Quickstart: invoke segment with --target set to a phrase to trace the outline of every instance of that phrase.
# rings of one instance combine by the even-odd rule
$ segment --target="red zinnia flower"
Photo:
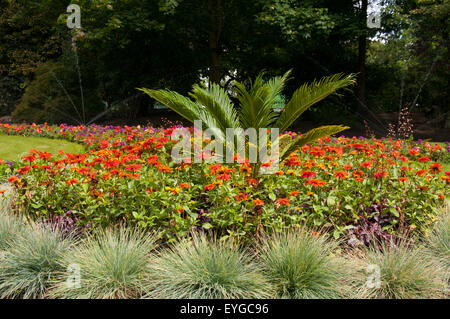
[[[257,199],[258,200],[253,200],[253,204],[256,206],[262,206],[264,205],[264,201],[263,200]]]
[[[78,180],[76,179],[70,179],[66,181],[66,185],[68,185],[77,184],[78,182]]]
[[[279,198],[281,199],[277,199],[277,203],[281,206],[284,205],[289,206],[290,204],[289,200],[285,198]]]
[[[426,172],[427,174],[427,171],[422,169],[423,170],[419,170],[414,174],[417,176],[421,176],[425,174]]]
[[[106,140],[102,140],[100,143],[100,148],[105,149],[109,147],[109,144]]]
[[[441,172],[442,165],[438,163],[433,163],[435,164],[430,165],[430,171],[433,173],[437,173]]]
[[[384,171],[380,171],[382,172],[378,172],[374,173],[374,177],[377,179],[381,179],[386,177],[387,175],[388,174]]]
[[[359,164],[361,165],[360,166],[364,168],[369,168],[373,165],[369,162],[363,162]]]
[[[308,178],[313,177],[317,175],[317,173],[310,171],[302,171],[300,176],[304,178]]]
[[[9,182],[11,183],[15,183],[20,182],[20,179],[16,176],[10,176],[8,179]]]

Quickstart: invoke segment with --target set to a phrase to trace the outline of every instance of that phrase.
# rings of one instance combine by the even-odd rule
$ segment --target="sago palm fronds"
[[[243,83],[235,81],[232,94],[240,102],[238,106],[233,104],[226,91],[217,84],[211,83],[207,89],[195,84],[190,95],[191,99],[169,90],[154,90],[144,88],[140,89],[159,102],[165,105],[191,122],[198,120],[214,133],[216,140],[222,143],[226,143],[226,128],[235,129],[240,128],[244,130],[252,128],[257,131],[262,128],[277,128],[282,132],[286,130],[310,107],[340,89],[355,83],[354,75],[345,76],[340,74],[324,77],[318,81],[303,85],[295,91],[291,99],[279,113],[274,110],[274,106],[277,101],[277,96],[282,92],[290,74],[289,70],[282,76],[274,77],[266,81],[263,80],[263,73],[257,76],[255,80],[250,82],[249,88]],[[318,127],[300,137],[281,144],[280,157],[281,161],[286,158],[299,147],[312,142],[319,138],[335,134],[348,128],[340,125]]]

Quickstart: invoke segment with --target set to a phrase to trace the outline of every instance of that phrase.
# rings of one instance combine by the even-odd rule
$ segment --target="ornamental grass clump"
[[[338,242],[330,240],[324,235],[301,228],[297,230],[291,230],[275,234],[262,240],[259,246],[260,258],[266,274],[270,281],[276,288],[277,298],[306,299],[324,298],[328,299],[349,296],[351,292],[350,284],[347,280],[352,268],[351,263],[336,255],[338,248]]]
[[[0,260],[0,298],[42,298],[46,297],[46,291],[55,275],[64,270],[60,264],[61,256],[70,249],[72,243],[70,239],[62,239],[58,232],[38,225],[34,225],[27,229],[21,231],[9,246],[9,248],[4,251]]]
[[[413,247],[404,242],[402,242],[397,245],[384,243],[381,244],[381,248],[374,246],[367,249],[364,259],[366,265],[371,265],[373,270],[372,275],[376,275],[371,280],[371,286],[367,285],[367,282],[361,285],[360,296],[371,298],[394,299],[433,298],[438,298],[443,297],[443,292],[445,289],[445,273],[441,264],[437,262],[422,250]],[[379,285],[376,284],[378,280],[376,277],[379,278]]]
[[[0,251],[3,251],[9,248],[14,241],[21,232],[26,231],[24,225],[16,216],[10,215],[6,213],[0,213]]]
[[[156,246],[157,236],[153,234],[147,234],[132,228],[121,228],[117,230],[108,229],[100,232],[95,236],[88,236],[71,251],[63,256],[62,262],[63,268],[79,270],[79,285],[75,285],[77,278],[73,278],[76,273],[70,271],[62,274],[57,278],[57,282],[52,288],[50,293],[52,297],[74,299],[113,299],[140,298],[144,293],[145,282],[148,276],[148,263],[152,262],[151,253]]]
[[[431,254],[433,256],[445,265],[447,271],[450,271],[450,207],[448,204],[440,213],[437,220],[432,229],[430,235],[426,239],[426,246]]]
[[[226,299],[249,298],[269,298],[272,294],[271,287],[259,271],[249,252],[239,248],[233,240],[221,241],[208,238],[204,235],[195,235],[191,241],[182,241],[161,252],[158,257],[150,263],[151,275],[148,285],[148,297],[176,299],[186,298],[213,299],[222,298]]]

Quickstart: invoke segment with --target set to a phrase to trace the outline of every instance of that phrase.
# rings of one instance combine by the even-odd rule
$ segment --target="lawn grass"
[[[62,140],[37,137],[33,137],[13,136],[0,134],[0,159],[4,160],[13,161],[19,160],[21,156],[29,152],[30,150],[35,149],[42,152],[47,152],[55,154],[60,150],[71,153],[80,153],[84,151],[84,147],[81,145]]]

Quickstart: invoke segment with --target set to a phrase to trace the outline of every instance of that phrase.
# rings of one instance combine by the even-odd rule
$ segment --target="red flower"
[[[290,194],[290,196],[294,196],[294,197],[298,195],[299,195],[299,191],[292,191]]]
[[[220,180],[225,180],[229,181],[231,176],[230,174],[219,174],[218,176],[217,174],[217,179]]]
[[[216,185],[214,184],[209,184],[205,186],[204,189],[204,190],[208,191],[213,189]]]
[[[438,163],[433,163],[435,164],[430,165],[430,172],[435,173],[440,173],[441,171],[442,165]]]
[[[302,171],[300,176],[304,178],[308,178],[313,177],[317,175],[317,173],[310,171]]]
[[[309,179],[306,183],[305,181],[305,185],[309,185],[309,184],[314,186],[315,187],[321,187],[326,185],[326,182],[324,181],[319,180],[315,179]]]
[[[70,179],[66,181],[66,185],[70,185],[77,184],[78,182],[78,180],[76,179]]]
[[[244,193],[240,192],[239,195],[234,197],[236,201],[240,202],[243,201],[248,201],[250,198],[248,194],[246,193]]]
[[[9,182],[12,183],[16,183],[20,182],[20,178],[19,178],[16,176],[10,176],[8,179]]]
[[[424,163],[430,161],[430,158],[425,156],[423,157],[418,158],[418,161]]]
[[[371,162],[366,162],[368,161],[360,163],[360,166],[364,168],[370,168],[372,166]]]
[[[253,200],[253,204],[256,206],[262,206],[264,205],[264,201],[263,200],[257,199],[258,200]]]
[[[377,179],[381,179],[386,177],[387,175],[388,174],[384,171],[380,171],[382,172],[378,172],[374,173],[374,177]]]
[[[277,203],[281,206],[286,205],[284,206],[289,206],[290,204],[289,200],[285,198],[279,198],[281,199],[277,199]]]
[[[39,158],[42,159],[46,160],[50,160],[52,156],[52,154],[47,152],[42,152],[40,153],[39,154]]]
[[[417,176],[421,176],[425,174],[426,172],[427,174],[427,171],[422,169],[423,170],[419,170],[414,174]]]
[[[21,157],[26,161],[33,162],[36,158],[37,157],[33,154],[31,154],[29,155]]]
[[[100,143],[100,148],[105,149],[109,147],[109,144],[106,140],[102,140]]]
[[[343,171],[337,171],[336,170],[335,175],[337,178],[346,179],[348,177],[347,174]]]

